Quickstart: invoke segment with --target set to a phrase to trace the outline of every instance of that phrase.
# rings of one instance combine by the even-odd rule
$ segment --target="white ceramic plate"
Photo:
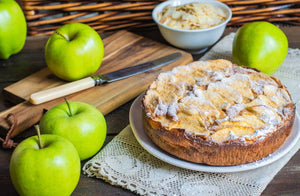
[[[211,166],[203,164],[194,163],[180,159],[166,152],[154,144],[144,131],[144,127],[142,121],[142,95],[140,95],[133,103],[130,109],[129,117],[131,127],[136,138],[140,145],[151,154],[161,160],[168,163],[182,168],[206,172],[236,172],[249,170],[264,166],[269,164],[279,159],[291,150],[295,145],[300,137],[299,115],[296,115],[295,122],[292,130],[290,134],[287,138],[283,145],[270,155],[258,161],[251,163],[241,165],[233,166]]]

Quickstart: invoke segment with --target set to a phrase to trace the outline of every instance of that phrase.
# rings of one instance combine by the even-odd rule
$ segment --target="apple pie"
[[[147,90],[142,100],[143,110],[143,119],[146,133],[156,145],[172,155],[191,162],[223,166],[237,165],[254,162],[268,156],[281,146],[291,131],[295,116],[295,106],[287,89],[277,78],[267,75],[255,69],[238,66],[226,60],[221,59],[212,61],[196,61],[187,65],[179,66],[168,72],[160,74]]]

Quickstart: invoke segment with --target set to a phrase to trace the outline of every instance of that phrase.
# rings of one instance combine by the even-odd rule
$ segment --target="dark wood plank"
[[[291,196],[294,195],[300,195],[300,149],[292,158],[279,172],[274,178],[271,182],[266,188],[262,194],[262,196],[281,195]]]
[[[0,94],[0,111],[2,111],[13,106],[15,104],[10,103],[12,102],[7,101],[2,92]],[[0,82],[0,90],[3,91],[1,90],[7,86],[11,85],[14,82]]]

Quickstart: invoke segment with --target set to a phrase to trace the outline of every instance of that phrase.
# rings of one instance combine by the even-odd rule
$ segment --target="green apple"
[[[62,26],[53,33],[48,40],[45,49],[45,56],[46,64],[53,74],[60,78],[64,80],[72,81],[77,80],[90,75],[96,72],[100,66],[104,55],[104,48],[102,40],[98,33],[88,25],[80,23],[71,23]]]
[[[253,22],[242,26],[237,32],[235,36],[233,41],[232,54],[233,62],[239,65],[244,66],[252,67],[258,69],[263,72],[269,75],[273,74],[282,64],[287,54],[288,48],[288,42],[287,38],[283,32],[278,27],[268,22],[259,21],[261,22]]]
[[[27,26],[25,17],[22,10],[19,5],[18,3],[17,3],[13,0],[0,0],[0,59],[7,59],[12,55],[17,53],[21,51],[24,46],[26,40],[27,30]]]
[[[91,105],[85,103],[79,102],[70,102],[66,102],[55,106],[45,113],[40,122],[41,133],[48,134],[54,134],[62,136],[69,140],[73,144],[77,150],[81,160],[84,160],[94,155],[99,151],[103,144],[105,140],[106,136],[106,124],[105,119],[101,112],[97,109]]]
[[[10,163],[10,174],[12,182],[15,188],[20,195],[29,195],[48,196],[56,195],[54,196],[70,195],[76,187],[79,181],[81,168],[80,158],[74,146],[66,139],[60,136],[47,134],[47,135],[40,135],[41,145],[37,136],[33,136],[24,140],[17,146],[12,155]]]

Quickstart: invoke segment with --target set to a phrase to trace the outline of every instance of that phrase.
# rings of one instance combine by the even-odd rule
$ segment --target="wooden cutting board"
[[[103,61],[99,69],[96,74],[102,74],[106,73],[152,60],[176,52],[182,53],[182,57],[172,63],[156,69],[125,79],[91,88],[65,97],[71,101],[78,101],[87,103],[92,105],[99,109],[104,114],[108,113],[142,93],[157,76],[160,72],[164,72],[170,70],[175,66],[187,64],[193,60],[191,55],[188,53],[129,32],[124,30],[116,33],[104,39],[105,53]],[[53,75],[47,67],[5,88],[3,91],[5,98],[15,103],[24,100],[24,101],[9,109],[0,113],[0,126],[8,128],[7,122],[3,119],[10,113],[16,114],[18,120],[18,124],[14,132],[13,136],[28,128],[39,121],[43,114],[43,109],[47,110],[60,103],[64,102],[64,98],[60,98],[40,105],[33,105],[27,101],[30,95],[41,90],[54,87],[66,83]]]

